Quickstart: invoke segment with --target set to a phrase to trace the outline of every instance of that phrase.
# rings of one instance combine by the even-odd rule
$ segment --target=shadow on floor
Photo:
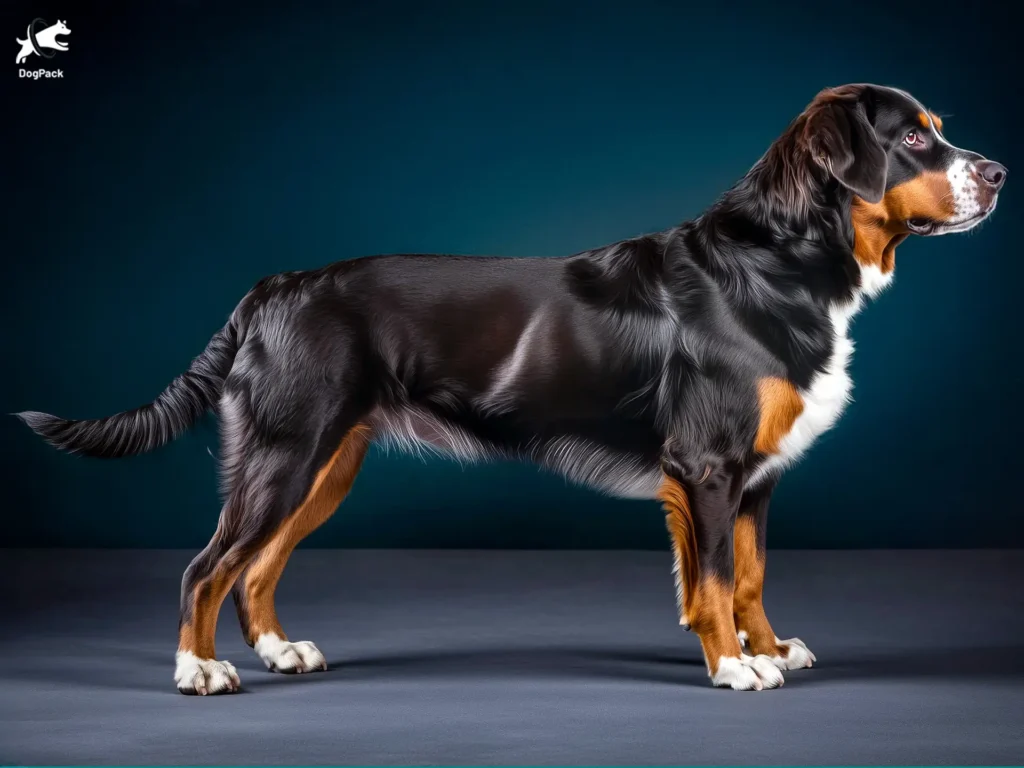
[[[295,685],[348,681],[492,678],[506,677],[557,680],[618,680],[673,685],[707,685],[703,660],[696,653],[659,649],[528,648],[523,647],[413,651],[331,660],[328,673],[291,676]],[[802,670],[786,674],[787,684],[817,684],[840,680],[856,680],[941,678],[952,680],[998,678],[1004,680],[1024,678],[1024,645],[935,649],[906,648],[887,652],[837,651],[819,655],[819,664],[806,674]],[[52,667],[7,668],[0,671],[0,682],[12,681],[39,684],[98,686],[112,689],[146,691],[171,690],[172,657],[143,649],[123,649],[108,656],[92,653],[87,659],[56,661]],[[283,676],[265,672],[255,659],[236,663],[242,673],[244,688],[257,688],[280,683]]]
[[[515,649],[491,648],[399,653],[334,660],[325,679],[339,676],[349,680],[492,677],[506,676],[557,679],[614,679],[670,684],[706,684],[703,659],[696,655],[664,650],[636,649],[553,648]],[[835,654],[820,663],[806,676],[799,670],[787,675],[787,682],[816,683],[847,679],[854,680],[926,678],[964,679],[1024,679],[1024,646],[999,646],[938,649],[905,648],[884,653],[861,651]],[[261,684],[250,677],[250,684]]]

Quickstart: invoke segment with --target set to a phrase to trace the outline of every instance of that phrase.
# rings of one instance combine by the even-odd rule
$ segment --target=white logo
[[[42,19],[36,19],[26,28],[27,39],[20,39],[16,38],[16,42],[21,45],[21,49],[16,59],[16,64],[21,64],[31,55],[36,54],[47,59],[52,58],[56,54],[52,51],[68,51],[68,43],[57,41],[56,37],[70,34],[71,30],[60,20],[54,25],[46,26],[47,22]]]

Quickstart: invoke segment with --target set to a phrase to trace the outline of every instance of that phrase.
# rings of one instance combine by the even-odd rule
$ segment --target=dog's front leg
[[[766,558],[766,537],[767,515],[773,483],[764,487],[745,493],[741,502],[734,529],[734,547],[736,582],[733,607],[737,632],[751,654],[768,656],[781,669],[786,670],[810,667],[817,658],[798,637],[783,641],[776,636],[766,616],[762,600]]]
[[[680,623],[697,633],[701,641],[709,675],[714,685],[739,690],[758,690],[777,687],[783,683],[782,674],[767,656],[748,656],[742,652],[733,615],[734,575],[733,550],[733,528],[742,493],[743,473],[739,467],[716,459],[694,463],[679,460],[669,450],[663,462],[664,478],[659,497],[664,506],[667,524],[672,540],[680,613]]]

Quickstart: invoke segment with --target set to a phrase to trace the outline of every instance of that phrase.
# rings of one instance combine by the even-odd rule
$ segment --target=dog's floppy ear
[[[885,190],[888,162],[886,153],[879,141],[858,91],[835,89],[821,93],[809,110],[804,136],[814,161],[824,165],[838,182],[866,201],[876,203],[882,199]]]

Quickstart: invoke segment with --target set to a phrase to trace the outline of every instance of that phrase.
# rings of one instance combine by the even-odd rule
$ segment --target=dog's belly
[[[399,407],[379,407],[371,413],[367,423],[373,430],[374,440],[384,447],[424,457],[431,454],[467,463],[474,463],[491,459],[511,459],[529,462],[553,471],[574,482],[617,497],[635,499],[654,499],[661,484],[662,475],[659,465],[648,452],[619,448],[576,435],[562,435],[546,439],[536,438],[519,441],[493,439],[443,417],[431,409],[417,404]]]
[[[558,473],[577,483],[599,490],[616,497],[634,499],[654,499],[663,481],[662,472],[658,464],[643,454],[617,451],[581,438],[570,436],[563,436],[550,441],[541,448],[538,461],[541,465]]]

